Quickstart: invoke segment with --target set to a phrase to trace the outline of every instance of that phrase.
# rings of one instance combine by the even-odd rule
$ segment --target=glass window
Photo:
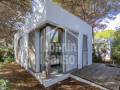
[[[49,64],[50,68],[49,67],[50,71],[49,69],[51,75],[52,74],[57,74],[62,72],[62,49],[63,35],[63,31],[60,29],[55,30],[54,28],[46,29],[46,28],[42,30],[41,33],[41,48],[42,46],[41,53],[42,51],[41,55],[42,67],[43,71],[46,70],[47,66],[46,68],[46,62],[47,64],[49,61],[50,66]]]

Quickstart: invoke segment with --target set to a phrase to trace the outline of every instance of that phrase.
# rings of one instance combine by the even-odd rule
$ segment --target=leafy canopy
[[[120,29],[118,32],[117,30],[114,34],[114,41],[112,47],[112,57],[116,62],[120,64]]]
[[[105,39],[114,38],[113,35],[114,37],[114,32],[116,31],[113,30],[104,30],[106,31],[99,32],[95,32],[95,38],[98,39]]]

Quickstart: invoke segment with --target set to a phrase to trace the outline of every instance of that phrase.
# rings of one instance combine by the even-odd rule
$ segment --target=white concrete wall
[[[34,31],[30,33],[29,33],[28,37],[29,35],[28,46],[28,53],[29,61],[28,59],[29,63],[28,61],[29,65],[29,68],[34,71],[36,71],[36,56],[35,58],[36,53],[34,52],[36,52],[35,47],[36,49],[35,43],[36,39],[35,35],[35,31]]]
[[[86,32],[87,31],[88,32],[92,32],[87,29],[92,27],[89,26],[89,25],[79,18],[70,13],[62,8],[56,5],[51,3],[52,4],[48,3],[47,2],[47,6],[46,10],[47,8],[46,12],[46,16],[47,20],[56,24],[70,29],[71,30],[73,30],[77,32],[82,31],[82,32]]]
[[[82,49],[83,45],[82,44],[83,40],[82,37],[83,39],[83,34],[81,33],[79,33],[78,39],[79,37],[78,42],[78,69],[81,69],[82,67],[82,62],[83,64],[82,59]]]
[[[78,64],[79,62],[79,68],[83,67],[82,66],[81,63],[82,65],[82,46],[83,40],[82,42],[83,37],[81,36],[86,35],[87,35],[88,39],[88,57],[89,61],[88,59],[88,64],[92,64],[92,27],[90,26],[79,18],[71,14],[60,7],[56,5],[47,3],[47,14],[46,12],[47,20],[49,23],[52,23],[62,27],[67,28],[67,30],[71,30],[79,33],[79,48],[78,46],[79,52],[79,59]]]
[[[92,64],[92,28],[91,27],[89,28],[83,29],[81,32],[82,37],[83,35],[87,35],[88,39],[87,42],[88,40],[88,65]],[[80,44],[81,42],[83,45],[83,41],[81,39],[84,39],[82,38],[84,37],[80,38]],[[83,47],[83,46],[82,45],[82,47]]]
[[[88,39],[88,57],[89,59],[88,64],[91,64],[92,62],[92,28],[87,24],[83,21],[77,17],[71,14],[60,7],[56,5],[55,5],[48,1],[49,2],[42,2],[41,5],[43,5],[43,6],[45,10],[46,11],[40,12],[44,14],[42,14],[38,13],[43,16],[45,16],[38,21],[40,22],[37,22],[36,27],[35,27],[31,25],[33,23],[28,24],[30,25],[26,24],[27,25],[31,27],[27,28],[29,30],[30,28],[30,31],[42,25],[42,23],[46,23],[44,22],[48,23],[51,22],[49,23],[53,23],[64,28],[68,30],[71,30],[79,33],[79,48],[78,46],[79,52],[79,61],[80,59],[79,64],[80,64],[79,68],[83,66],[81,66],[82,60],[82,42],[83,44],[82,38],[83,34],[87,35]],[[37,52],[36,55],[37,59],[39,59],[38,54],[37,56]],[[35,43],[37,44],[37,48],[39,43]],[[36,37],[38,37],[37,35]],[[39,68],[38,66],[37,68]],[[39,71],[38,69],[37,71]]]
[[[84,43],[82,41],[82,36],[83,34],[87,35],[88,39],[88,57],[89,59],[88,64],[91,64],[92,62],[92,30],[91,26],[90,26],[82,20],[79,18],[71,14],[62,8],[52,3],[48,0],[47,2],[47,0],[43,3],[42,1],[43,8],[45,4],[45,7],[42,15],[41,13],[40,16],[43,15],[46,17],[42,18],[41,18],[40,22],[36,24],[38,25],[35,27],[38,27],[46,22],[47,23],[51,23],[65,28],[75,31],[79,33],[79,40],[80,38],[79,43],[80,43]],[[79,63],[83,62],[81,60],[83,59],[80,57],[82,54],[82,45],[80,44],[79,47],[78,46],[80,52],[79,53],[79,61],[80,59]],[[80,66],[81,68],[81,65]]]
[[[24,57],[23,60],[24,58],[23,66],[26,68],[24,69],[28,69],[28,36],[27,32],[24,36],[24,45],[23,50]]]
[[[35,33],[35,40],[36,38],[35,43],[35,51],[36,63],[36,72],[40,72],[40,65],[41,61],[40,63],[41,58],[40,51],[41,53],[40,40],[40,33],[41,32],[37,31]]]
[[[82,63],[83,65],[83,60],[82,55],[83,53],[82,54],[83,42],[83,35],[87,35],[88,39],[87,38],[88,46],[88,65],[92,64],[92,32],[88,33],[89,32],[84,33],[86,32],[82,33],[79,33],[78,47],[78,67],[79,69],[83,67]],[[90,30],[92,29],[87,29]]]
[[[28,34],[16,33],[14,37],[14,46],[15,56],[16,62],[20,64],[20,65],[26,69],[28,69]],[[20,54],[19,57],[20,55],[19,60],[18,60],[17,56],[17,52],[20,52]],[[21,38],[21,41],[23,42],[20,43],[21,47],[18,46],[18,43]],[[22,50],[18,51],[17,47],[18,49],[18,47]]]
[[[60,7],[49,2],[42,3],[43,6],[46,5],[44,9],[45,10],[41,12],[34,15],[32,16],[40,15],[40,18],[36,21],[35,22],[35,18],[30,18],[30,23],[26,23],[24,27],[24,29],[28,31],[29,32],[35,30],[35,28],[41,27],[42,25],[46,23],[50,23],[63,27],[63,29],[71,30],[76,32],[79,33],[78,40],[79,44],[78,42],[78,68],[82,68],[82,50],[83,36],[84,34],[87,35],[88,39],[88,64],[92,64],[92,28],[87,24],[83,21],[81,20],[77,17],[69,13]],[[23,32],[25,34],[21,36],[23,37],[22,53],[24,54],[21,54],[21,58],[23,62],[23,63],[20,64],[27,69],[28,69],[28,41],[29,43],[28,38],[28,34]],[[40,57],[39,53],[37,53],[40,49],[39,45],[40,43],[36,41],[39,41],[39,34],[40,33],[36,32],[35,37],[36,37],[35,42],[36,50],[35,48],[36,52],[36,71],[39,71],[40,67],[39,66],[40,62],[38,61],[40,61]],[[20,35],[16,35],[15,38],[19,38],[20,37],[16,37]],[[41,77],[39,74],[37,77]],[[36,22],[35,23],[35,24],[32,23]],[[41,81],[40,78],[39,81]],[[33,20],[34,22],[31,21]],[[16,49],[15,52],[16,54]]]

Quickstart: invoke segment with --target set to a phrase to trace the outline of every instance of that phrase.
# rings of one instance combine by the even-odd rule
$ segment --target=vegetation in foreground
[[[4,68],[7,64],[13,61],[14,61],[14,57],[13,50],[12,48],[0,47],[0,69]],[[9,81],[4,79],[0,79],[0,90],[10,90],[10,82]]]
[[[10,90],[10,85],[9,87],[10,82],[9,81],[4,79],[0,79],[0,90]],[[8,62],[0,62],[0,69],[4,68],[5,66],[5,64],[6,66]]]
[[[118,64],[120,64],[120,31],[116,31],[114,35],[114,40],[112,48],[112,59]]]
[[[10,90],[9,85],[9,81],[8,80],[0,79],[0,90]]]
[[[30,74],[23,68],[21,68],[21,66],[16,63],[12,62],[14,63],[7,64],[7,66],[5,66],[5,68],[0,69],[0,74],[1,72],[0,77],[4,78],[2,79],[7,79],[9,82],[8,81],[7,86],[10,86],[10,90],[100,90],[99,88],[92,86],[88,84],[83,83],[72,79],[68,79],[58,83],[58,84],[52,86],[47,89],[41,84],[39,83],[41,82],[37,81],[35,77],[34,77]],[[2,90],[1,88],[0,90]]]
[[[116,31],[112,30],[104,30],[106,31],[99,32],[95,32],[95,39],[107,39],[115,37],[114,36],[114,32]]]
[[[107,39],[105,40],[109,39],[113,40],[112,41],[111,51],[112,53],[111,57],[114,63],[116,64],[120,64],[120,31],[108,30],[107,30],[100,32],[96,32],[95,34],[95,38],[98,39]],[[102,49],[102,53],[105,53],[108,48],[107,48],[105,43],[97,43],[99,44],[94,44],[98,47],[97,50],[97,54],[99,55],[94,54],[96,53],[95,49],[93,53],[94,62],[98,62],[96,63],[102,62],[101,53],[100,54],[99,49]],[[104,48],[99,48],[102,47]]]

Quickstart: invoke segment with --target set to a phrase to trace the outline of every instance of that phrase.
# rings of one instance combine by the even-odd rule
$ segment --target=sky
[[[98,23],[104,25],[104,27],[100,28],[102,27],[97,27],[96,26],[95,31],[110,30],[112,29],[113,30],[120,30],[120,10],[113,10],[109,12],[105,17],[101,18],[98,20],[97,21]]]

